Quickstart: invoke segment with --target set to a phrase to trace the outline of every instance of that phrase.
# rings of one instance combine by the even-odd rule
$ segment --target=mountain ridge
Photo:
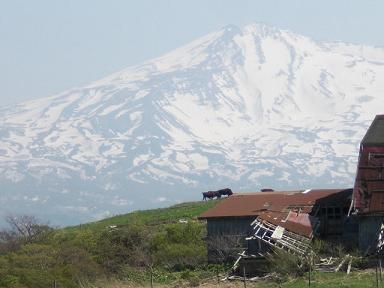
[[[33,212],[47,209],[46,213],[64,224],[72,224],[140,208],[146,208],[199,198],[201,191],[230,186],[235,191],[260,189],[264,186],[280,189],[343,186],[352,186],[359,142],[375,114],[382,113],[381,95],[384,91],[384,49],[340,43],[318,43],[307,37],[261,24],[255,24],[240,28],[229,26],[209,34],[164,55],[120,71],[84,86],[55,95],[0,109],[0,182],[6,192],[0,198],[0,203],[7,206],[9,210]]]

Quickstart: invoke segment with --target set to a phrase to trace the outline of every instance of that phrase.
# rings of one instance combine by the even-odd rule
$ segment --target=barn
[[[377,115],[365,135],[361,142],[353,196],[353,200],[355,211],[359,221],[359,249],[365,254],[375,253],[378,242],[378,238],[381,227],[384,222],[384,115]]]
[[[357,233],[354,223],[348,223],[347,217],[351,204],[353,189],[309,189],[294,191],[274,191],[250,193],[236,193],[220,202],[214,207],[202,214],[199,218],[207,221],[207,237],[208,259],[209,263],[217,263],[225,261],[233,261],[240,254],[257,257],[261,256],[273,246],[277,246],[298,253],[305,253],[306,247],[314,236],[334,240],[341,239],[352,233]]]

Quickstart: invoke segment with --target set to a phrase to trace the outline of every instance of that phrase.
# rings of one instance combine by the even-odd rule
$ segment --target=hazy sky
[[[384,34],[382,30],[384,26],[384,1],[323,0],[312,1],[308,0],[267,0],[263,1],[251,0],[114,0],[107,1],[87,0],[33,0],[0,0],[0,106],[61,92],[73,87],[82,85],[129,66],[160,55],[189,41],[230,24],[241,26],[254,22],[262,22],[309,36],[317,40],[338,41],[384,46]]]

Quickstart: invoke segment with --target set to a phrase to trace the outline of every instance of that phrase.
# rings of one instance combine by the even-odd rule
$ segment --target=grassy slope
[[[212,200],[208,201],[188,202],[175,205],[166,208],[162,208],[147,210],[140,210],[125,214],[115,216],[98,221],[88,223],[56,230],[54,234],[54,242],[63,243],[68,239],[73,243],[83,247],[87,247],[87,250],[92,251],[96,251],[96,239],[100,237],[101,234],[108,230],[108,226],[116,226],[120,229],[125,230],[126,226],[136,224],[146,227],[154,227],[153,231],[163,231],[169,224],[176,223],[181,219],[189,221],[198,222],[197,217],[205,211],[217,204],[220,200]],[[199,225],[205,225],[202,221]]]
[[[148,226],[152,226],[173,223],[177,223],[180,219],[191,220],[197,220],[198,216],[218,203],[218,200],[209,201],[189,202],[175,205],[167,208],[163,208],[147,210],[142,210],[136,211],[126,214],[104,219],[99,221],[72,227],[65,228],[68,230],[87,229],[97,231],[102,230],[109,226],[113,225],[122,226],[134,223],[141,224]]]

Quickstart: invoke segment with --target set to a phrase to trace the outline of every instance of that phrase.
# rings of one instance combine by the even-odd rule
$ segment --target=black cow
[[[215,191],[209,191],[201,193],[203,194],[203,200],[206,200],[208,197],[208,199],[212,199],[216,197],[219,197],[220,199],[221,195],[222,194],[220,194]]]
[[[229,196],[233,194],[233,192],[228,188],[224,188],[226,189],[221,189],[216,191],[212,191],[202,192],[203,196],[203,200],[210,199],[212,199],[216,197],[217,199],[221,198],[221,196],[225,195]]]
[[[231,196],[233,193],[231,189],[227,188],[223,189],[217,191],[220,192],[221,195]]]

